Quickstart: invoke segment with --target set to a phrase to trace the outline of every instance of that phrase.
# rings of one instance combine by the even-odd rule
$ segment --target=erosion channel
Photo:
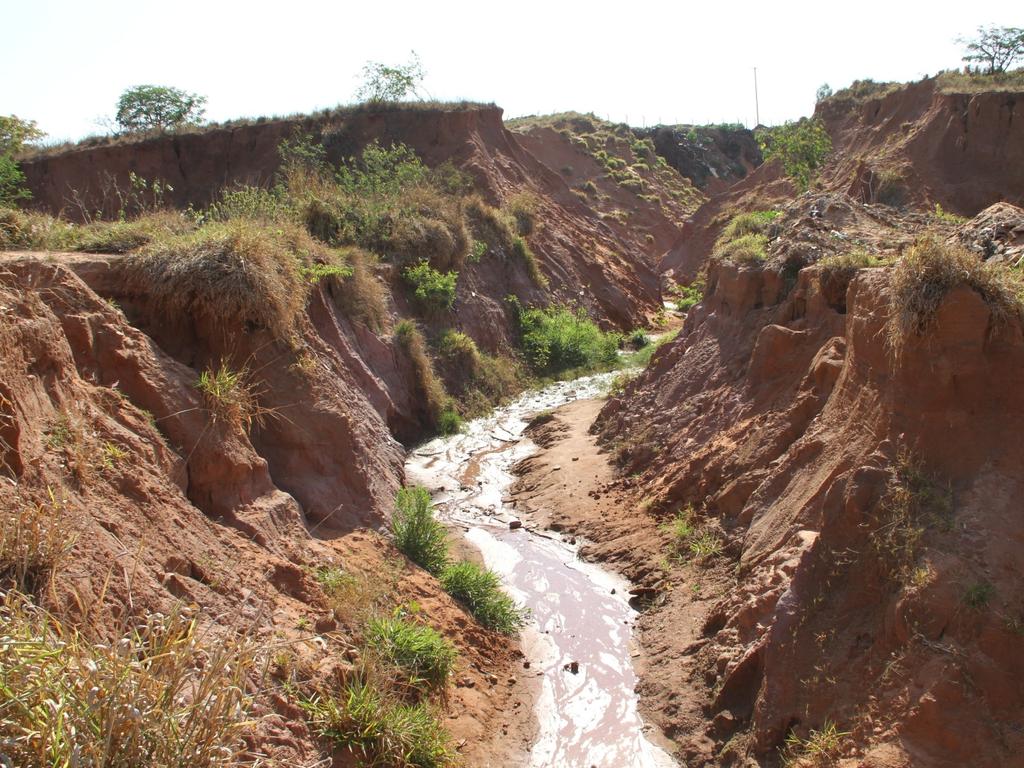
[[[540,727],[528,764],[533,768],[556,765],[568,768],[661,768],[676,765],[665,752],[647,739],[637,707],[636,676],[631,662],[633,626],[637,615],[628,602],[628,584],[622,578],[578,558],[578,543],[553,531],[531,529],[528,520],[522,528],[510,529],[510,521],[518,519],[507,499],[513,465],[537,449],[523,433],[531,416],[576,400],[599,396],[614,374],[601,374],[552,385],[526,394],[487,417],[469,423],[461,434],[436,439],[411,452],[406,464],[407,481],[428,487],[433,495],[439,519],[463,532],[467,540],[479,549],[487,566],[498,572],[506,589],[532,613],[523,635],[523,651],[530,665],[526,673],[540,676],[541,689],[535,713]]]

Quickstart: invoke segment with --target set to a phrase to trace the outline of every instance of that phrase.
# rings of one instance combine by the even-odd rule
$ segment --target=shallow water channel
[[[465,531],[466,539],[480,549],[486,565],[499,573],[507,590],[531,611],[531,621],[523,633],[523,650],[531,667],[523,672],[540,675],[542,687],[536,710],[540,730],[528,764],[530,768],[667,768],[676,764],[646,737],[637,709],[636,676],[631,663],[632,630],[637,614],[628,604],[628,583],[616,575],[578,559],[578,547],[551,531],[509,530],[509,521],[518,518],[506,500],[512,481],[511,466],[537,449],[523,434],[528,419],[538,412],[601,394],[614,374],[602,374],[560,383],[527,394],[485,418],[470,422],[461,434],[433,440],[410,453],[406,466],[408,481],[431,489],[439,518]]]

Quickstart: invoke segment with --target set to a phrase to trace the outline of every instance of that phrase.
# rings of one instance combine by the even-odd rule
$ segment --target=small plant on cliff
[[[452,412],[451,401],[435,371],[422,333],[412,320],[401,320],[395,327],[395,340],[408,356],[414,370],[415,379],[426,416],[432,426],[440,430],[445,419],[451,419],[443,414]]]
[[[959,246],[944,243],[933,237],[925,237],[914,244],[896,264],[892,274],[890,299],[891,311],[888,323],[888,339],[892,348],[898,351],[908,336],[922,334],[928,330],[945,296],[957,286],[966,286],[977,292],[988,306],[995,324],[1002,323],[1021,315],[1021,279],[1019,273],[1000,265],[984,262],[976,255]]]
[[[0,514],[0,589],[14,588],[22,592],[36,593],[48,583],[57,566],[67,552],[70,544],[63,518],[62,505],[51,490],[48,504],[32,503],[20,508],[12,505]]]
[[[677,285],[674,292],[676,299],[675,305],[678,312],[687,312],[704,299],[705,281],[701,278],[699,278],[688,285]]]
[[[233,370],[225,359],[221,361],[218,367],[205,370],[201,373],[196,385],[215,421],[222,421],[240,430],[247,431],[255,420],[260,417],[261,411],[249,380],[247,369]]]
[[[821,120],[817,118],[803,118],[796,122],[788,122],[781,126],[765,129],[759,132],[757,138],[766,162],[778,158],[787,176],[789,176],[800,191],[806,190],[832,148],[832,142]]]
[[[397,548],[413,561],[435,576],[440,575],[449,561],[447,534],[443,525],[434,518],[431,498],[429,493],[425,488],[417,486],[399,489],[396,499],[396,507],[392,518],[391,527]]]
[[[450,595],[463,604],[476,619],[484,626],[502,633],[512,635],[517,634],[526,621],[527,612],[518,606],[513,599],[502,590],[497,573],[469,561],[463,561],[447,566],[440,576],[442,586]]]
[[[840,755],[844,740],[851,734],[839,731],[835,723],[826,720],[821,729],[810,731],[807,737],[803,739],[793,733],[787,736],[782,752],[783,765],[787,768],[796,768],[801,765],[810,768],[831,768]]]
[[[119,98],[115,119],[124,132],[137,132],[153,130],[166,131],[201,122],[204,112],[206,97],[171,87],[147,85],[140,85],[125,90]]]
[[[758,263],[767,259],[769,242],[768,233],[771,224],[781,213],[773,210],[743,212],[732,218],[722,231],[715,244],[712,254],[712,259],[730,261],[741,264]]]
[[[884,571],[899,582],[909,582],[912,578],[926,531],[929,527],[950,528],[953,512],[952,490],[943,488],[931,478],[917,460],[906,449],[901,449],[897,455],[885,492],[869,525],[869,539]]]
[[[414,296],[418,304],[426,310],[438,312],[451,310],[455,302],[458,273],[454,271],[442,272],[431,267],[429,263],[424,260],[413,266],[407,268],[403,273],[403,277],[413,290]]]
[[[365,631],[368,647],[374,650],[382,660],[400,670],[405,677],[404,683],[418,689],[426,691],[439,691],[444,689],[452,673],[457,653],[453,646],[431,627],[416,623],[402,616],[378,617],[370,620]]]

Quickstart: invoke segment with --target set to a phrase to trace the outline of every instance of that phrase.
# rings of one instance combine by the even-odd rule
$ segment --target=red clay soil
[[[0,259],[0,462],[5,503],[14,510],[40,505],[56,514],[73,547],[58,568],[47,602],[71,624],[104,639],[133,619],[183,603],[199,608],[204,634],[254,636],[266,661],[285,650],[291,660],[286,672],[271,664],[273,680],[288,677],[305,690],[332,677],[353,645],[357,623],[343,605],[335,612],[313,575],[316,567],[336,566],[380,590],[390,605],[418,602],[425,620],[452,640],[460,652],[455,681],[445,716],[468,765],[489,765],[490,756],[519,754],[531,741],[531,691],[515,678],[521,655],[514,640],[481,629],[424,571],[409,565],[381,533],[394,491],[401,481],[404,451],[387,430],[387,386],[369,370],[352,366],[356,333],[320,294],[300,334],[322,363],[316,369],[298,369],[295,350],[258,334],[236,334],[237,354],[248,354],[263,386],[262,404],[277,414],[249,433],[213,416],[194,386],[197,366],[223,353],[220,337],[175,318],[143,318],[139,307],[120,308],[97,294],[64,261],[101,286],[102,260],[18,255]],[[260,681],[250,746],[282,766],[312,765],[330,751],[308,730],[304,714],[275,685]]]
[[[1021,92],[942,93],[940,80],[929,78],[859,102],[833,99],[820,103],[815,113],[823,119],[836,148],[835,159],[823,170],[821,182],[825,189],[846,192],[858,199],[874,203],[885,173],[896,176],[890,193],[896,202],[931,209],[937,202],[947,211],[971,217],[988,206],[1001,201],[1019,204],[1024,200],[1024,176],[1019,170],[1024,164],[1024,123],[1016,113],[1016,106],[1021,100]]]
[[[217,197],[221,189],[239,184],[270,185],[280,164],[278,144],[302,131],[322,140],[332,163],[357,154],[369,142],[408,144],[432,167],[448,160],[473,175],[477,189],[491,204],[501,204],[520,192],[530,192],[539,202],[536,219],[540,224],[527,239],[549,284],[547,292],[535,285],[521,265],[482,263],[464,287],[463,303],[472,295],[474,305],[465,308],[466,323],[484,329],[507,329],[502,302],[512,292],[526,302],[557,301],[583,304],[595,319],[624,331],[646,325],[661,306],[655,247],[604,224],[592,209],[579,200],[559,174],[534,157],[502,123],[502,110],[493,106],[466,106],[342,111],[314,117],[277,120],[94,146],[81,146],[25,160],[22,165],[36,207],[74,217],[85,211],[103,210],[116,216],[119,201],[113,190],[130,188],[130,174],[171,184],[166,202],[177,207],[205,206]],[[507,337],[507,331],[485,343],[488,349]],[[640,210],[657,208],[645,202]]]
[[[833,150],[811,192],[847,195],[857,202],[890,204],[905,209],[932,212],[938,203],[945,211],[972,217],[990,205],[1004,201],[1019,206],[1024,198],[1024,175],[1017,170],[1024,164],[1024,121],[1013,118],[1021,93],[996,91],[971,94],[941,92],[937,79],[932,78],[892,89],[880,97],[855,100],[836,97],[820,103],[816,111],[832,138]],[[691,283],[704,265],[720,232],[732,217],[742,212],[781,208],[797,194],[792,184],[784,177],[777,160],[760,166],[743,180],[715,196],[684,224],[682,238],[662,258],[660,269],[676,282]]]
[[[1019,450],[1024,386],[1024,333],[1019,317],[998,323],[982,296],[966,286],[949,291],[926,333],[911,336],[895,351],[886,345],[890,276],[888,268],[864,269],[840,284],[822,267],[805,268],[791,285],[777,267],[711,266],[708,297],[692,311],[679,337],[656,354],[648,370],[605,406],[596,425],[626,476],[605,528],[610,531],[653,529],[652,512],[666,522],[690,504],[695,528],[720,538],[722,553],[701,559],[683,549],[683,565],[669,558],[649,582],[665,595],[643,624],[653,669],[642,682],[647,712],[677,743],[688,765],[774,765],[786,736],[806,739],[832,722],[846,734],[835,764],[854,766],[1002,766],[1023,764],[1024,742],[1019,726],[1024,703],[1022,564],[1024,529],[1016,501],[1024,485],[1024,458]],[[924,507],[903,523],[892,517],[891,484],[908,453],[921,469],[913,484]],[[638,575],[650,567],[651,555],[627,537],[611,546],[633,563]],[[921,540],[909,556],[886,535],[892,528]],[[600,538],[602,526],[590,526],[587,534]]]

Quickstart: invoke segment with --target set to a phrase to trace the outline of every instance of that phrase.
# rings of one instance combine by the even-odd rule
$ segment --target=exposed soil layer
[[[824,121],[834,147],[811,191],[849,196],[853,201],[884,205],[898,211],[912,210],[934,212],[937,203],[944,211],[969,217],[1000,201],[1019,205],[1024,196],[1024,177],[1016,171],[1024,161],[1024,121],[1013,119],[1022,94],[1006,91],[965,94],[942,92],[935,78],[884,89],[880,95],[854,99],[837,96],[819,104],[815,114]],[[661,269],[679,282],[691,282],[705,263],[721,230],[736,213],[781,208],[798,193],[776,162],[769,162],[752,171],[746,178],[716,196],[683,225],[683,238],[662,258]]]
[[[297,375],[292,352],[259,335],[240,338],[263,376],[266,406],[278,413],[250,434],[216,417],[194,387],[197,371],[169,354],[58,260],[21,257],[0,260],[0,443],[5,503],[17,510],[41,505],[56,515],[74,545],[56,573],[47,604],[93,637],[110,638],[126,622],[182,603],[200,607],[204,633],[253,635],[269,655],[287,651],[288,668],[274,673],[306,690],[332,680],[360,631],[355,609],[332,603],[314,577],[317,567],[334,566],[372,586],[389,605],[418,602],[426,620],[453,641],[461,654],[445,717],[470,764],[486,764],[481,756],[521,751],[532,741],[529,731],[503,736],[503,725],[520,706],[529,711],[529,691],[512,682],[521,655],[513,640],[481,629],[424,571],[410,566],[379,531],[401,477],[403,452],[344,359],[347,336],[321,335],[311,322],[303,327],[304,338],[319,353],[322,367]],[[254,712],[258,723],[250,745],[283,766],[310,765],[321,759],[326,748],[308,729],[304,715],[280,688],[262,681]],[[193,351],[198,360],[216,352],[202,342]],[[86,275],[96,265],[78,265]]]
[[[532,155],[502,123],[501,110],[493,106],[471,105],[448,108],[369,109],[206,129],[197,132],[160,136],[93,147],[83,146],[25,160],[22,164],[35,207],[73,217],[97,211],[116,218],[122,201],[117,192],[131,190],[131,174],[171,185],[165,201],[177,207],[203,207],[216,199],[222,189],[241,184],[270,186],[281,163],[278,146],[301,132],[321,140],[332,163],[354,155],[373,140],[386,146],[399,141],[409,146],[431,167],[449,161],[471,174],[479,191],[491,204],[500,204],[525,191],[537,199],[536,221],[543,223],[527,239],[550,286],[546,292],[533,283],[527,271],[511,263],[491,264],[463,286],[460,317],[468,327],[475,326],[490,350],[509,333],[501,302],[511,292],[530,303],[549,299],[581,303],[600,322],[625,330],[646,325],[660,305],[657,257],[673,238],[674,226],[654,213],[662,241],[651,242],[620,227],[610,228],[587,203],[574,196],[562,176]],[[640,217],[657,210],[649,201],[632,200]]]
[[[647,621],[662,632],[701,613],[701,633],[687,646],[651,640],[659,672],[647,676],[643,689],[690,765],[773,765],[786,738],[807,740],[833,723],[845,734],[834,758],[841,764],[872,766],[1017,765],[1023,744],[1017,723],[1024,704],[1021,670],[1021,520],[1014,502],[1024,480],[1019,443],[1024,339],[1019,316],[1000,321],[980,294],[963,285],[946,293],[931,324],[891,348],[886,341],[892,305],[889,268],[840,271],[814,265],[787,276],[785,255],[815,243],[814,224],[788,213],[767,265],[711,264],[706,299],[692,310],[679,337],[656,354],[648,370],[603,408],[596,428],[624,474],[618,484],[634,501],[619,500],[605,528],[651,529],[651,513],[670,526],[685,519],[687,531],[673,543],[686,565],[666,554],[659,593],[667,596]],[[824,226],[860,240],[913,237],[914,218],[886,223],[851,201],[836,206],[852,229],[833,223]],[[650,568],[651,554],[631,545],[620,550],[636,569]]]

